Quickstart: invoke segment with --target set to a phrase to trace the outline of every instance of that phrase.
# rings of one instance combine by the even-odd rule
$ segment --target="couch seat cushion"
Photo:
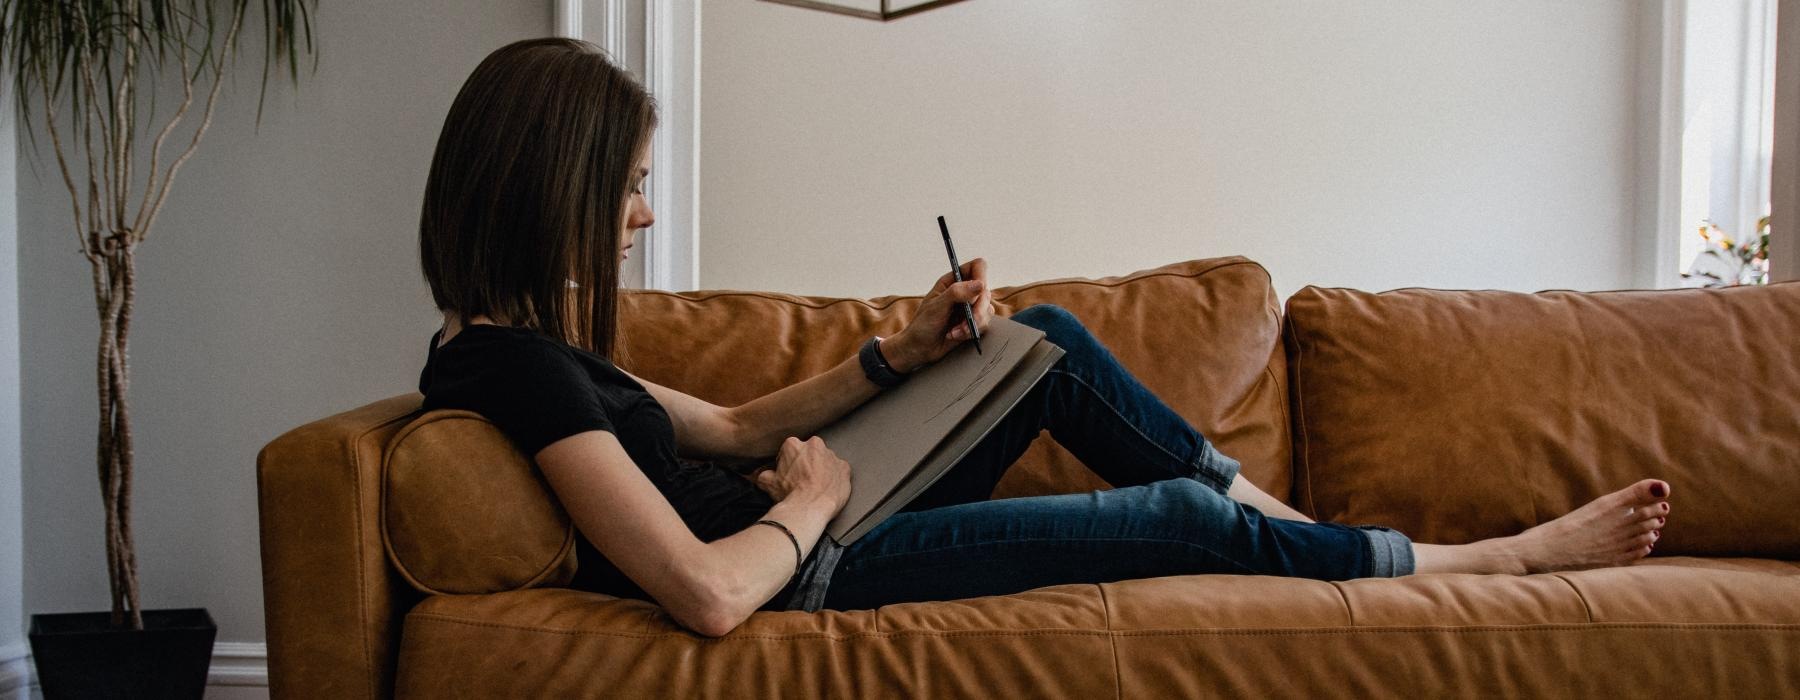
[[[714,640],[685,631],[653,604],[561,589],[540,589],[488,595],[431,597],[409,613],[403,638],[398,689],[400,697],[650,695],[677,697],[762,696],[1086,697],[1363,696],[1407,692],[1536,696],[1596,695],[1623,687],[1649,687],[1679,695],[1726,692],[1765,696],[1800,673],[1800,565],[1770,560],[1658,558],[1630,567],[1534,576],[1429,575],[1332,583],[1267,577],[1181,576],[1047,587],[1012,595],[886,606],[877,610],[757,613],[732,633]]]
[[[410,614],[403,637],[397,697],[842,697],[1028,697],[1040,695],[1046,681],[1076,697],[1112,696],[1112,654],[1100,592],[1093,585],[1066,585],[1004,596],[886,607],[880,610],[757,613],[727,636],[712,639],[681,629],[661,608],[650,603],[567,589],[539,589],[475,596],[435,596],[424,601]]]

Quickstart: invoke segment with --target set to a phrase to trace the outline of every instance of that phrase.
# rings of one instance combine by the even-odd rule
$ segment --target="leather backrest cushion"
[[[1715,290],[1523,293],[1410,289],[1379,293],[1308,287],[1287,304],[1286,343],[1291,374],[1298,501],[1302,509],[1325,521],[1393,526],[1420,542],[1457,543],[1517,533],[1639,479],[1653,476],[1672,483],[1671,516],[1656,553],[1800,558],[1800,529],[1790,526],[1800,508],[1800,291],[1800,283]]]
[[[1279,304],[1264,268],[1242,257],[1179,262],[1118,277],[1057,279],[994,289],[996,313],[1003,316],[1037,303],[1057,304],[1073,312],[1146,386],[1244,466],[1244,475],[1280,498],[1289,494],[1291,467],[1283,354],[1280,342]],[[824,371],[853,356],[864,338],[898,332],[920,303],[919,296],[885,296],[865,300],[736,291],[658,292],[627,293],[621,303],[621,365],[639,376],[725,406],[737,405]],[[1042,435],[997,485],[993,498],[1077,492],[1110,487],[1047,437]]]
[[[434,594],[468,594],[500,592],[540,586],[562,586],[571,581],[577,563],[573,555],[574,527],[534,465],[491,423],[475,412],[437,409],[418,416],[389,443],[383,470],[382,534],[391,563],[417,590]]]

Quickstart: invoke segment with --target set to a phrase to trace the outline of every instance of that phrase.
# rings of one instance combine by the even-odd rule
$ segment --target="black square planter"
[[[203,698],[217,626],[204,608],[143,610],[144,629],[136,631],[111,627],[111,612],[47,614],[32,615],[29,635],[38,681],[46,700],[66,698],[164,698],[188,700]]]

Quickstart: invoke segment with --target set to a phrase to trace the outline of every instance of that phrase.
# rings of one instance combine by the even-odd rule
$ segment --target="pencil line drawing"
[[[975,391],[975,387],[981,384],[986,376],[1005,358],[1013,340],[1010,338],[1002,344],[964,388],[936,412],[921,423],[930,423]]]

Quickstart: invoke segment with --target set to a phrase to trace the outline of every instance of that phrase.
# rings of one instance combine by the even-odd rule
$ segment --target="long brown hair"
[[[457,312],[464,324],[474,315],[487,315],[500,323],[525,326],[611,359],[616,351],[619,286],[618,251],[637,159],[657,123],[654,101],[643,87],[593,43],[564,37],[517,41],[492,52],[475,68],[450,107],[435,151],[426,186],[420,225],[420,263],[438,309]]]

